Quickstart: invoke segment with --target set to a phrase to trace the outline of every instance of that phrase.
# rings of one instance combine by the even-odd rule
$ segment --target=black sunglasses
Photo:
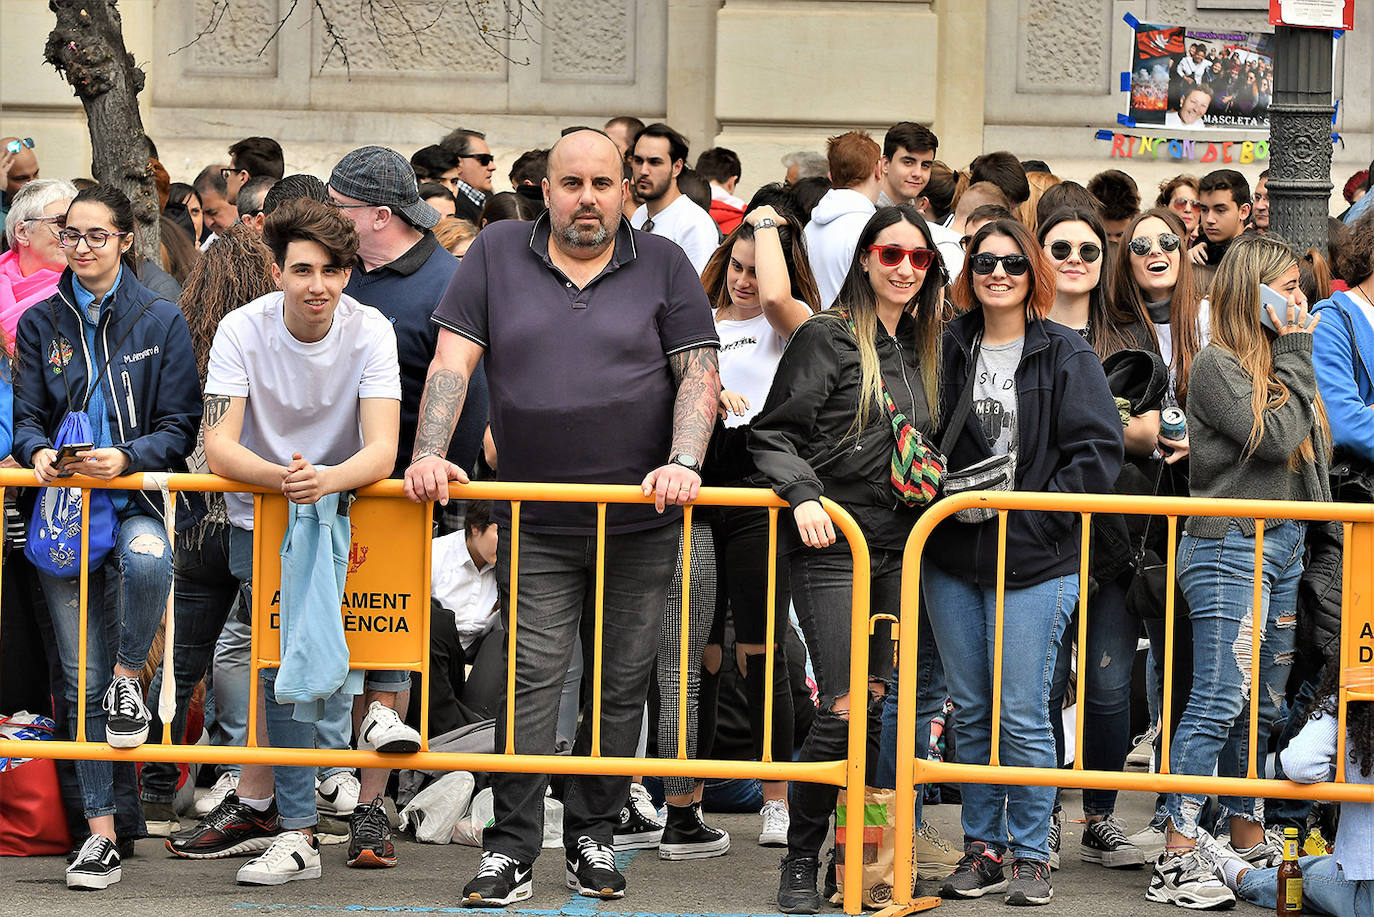
[[[1095,263],[1102,256],[1102,249],[1097,243],[1087,242],[1077,245],[1078,256],[1082,262],[1088,264]],[[1074,252],[1075,246],[1067,240],[1057,240],[1048,246],[1049,254],[1057,261],[1064,261],[1069,259]]]
[[[1155,239],[1149,236],[1137,236],[1130,241],[1129,248],[1132,253],[1141,257],[1147,256],[1152,251]],[[1172,253],[1179,248],[1181,239],[1173,232],[1162,232],[1157,237],[1159,246],[1164,253]]]
[[[985,252],[981,252],[972,256],[970,263],[974,273],[980,275],[988,275],[995,271],[999,263],[1007,274],[1013,276],[1021,276],[1029,270],[1030,260],[1023,254],[1012,254],[1000,256]]]
[[[481,154],[461,154],[457,157],[461,159],[468,158],[476,160],[478,164],[484,167],[492,164],[495,157],[489,153]]]

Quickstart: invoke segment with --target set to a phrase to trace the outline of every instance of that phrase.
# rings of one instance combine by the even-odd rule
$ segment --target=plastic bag
[[[443,775],[420,791],[399,813],[401,830],[413,830],[416,840],[421,843],[446,844],[451,842],[460,819],[469,809],[475,787],[474,775],[463,771],[454,771]]]
[[[483,831],[494,822],[492,791],[489,787],[480,791],[473,797],[471,807],[466,815],[459,819],[452,833],[452,842],[478,847],[482,847]]]

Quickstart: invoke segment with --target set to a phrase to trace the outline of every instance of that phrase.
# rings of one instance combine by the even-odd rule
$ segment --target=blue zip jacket
[[[1098,356],[1077,332],[1046,319],[1027,322],[1022,355],[1016,374],[1018,441],[1015,490],[1068,493],[1112,493],[1124,456],[1123,426]],[[1007,553],[1007,584],[1024,587],[1079,571],[1080,517],[1077,513],[1018,511],[1008,514]],[[925,549],[928,557],[944,570],[982,586],[994,586],[997,575],[997,518],[973,525],[952,518],[942,521]],[[975,309],[949,322],[942,343],[941,418],[950,418],[962,394],[969,374],[974,339],[983,326],[982,310]],[[961,470],[992,455],[976,412],[971,410],[947,458],[946,469]]]
[[[1338,292],[1314,306],[1312,311],[1321,317],[1314,331],[1313,362],[1320,395],[1326,408],[1334,446],[1343,449],[1368,461],[1374,462],[1374,393],[1374,378],[1371,374],[1369,361],[1374,360],[1374,331],[1359,305],[1347,293]]]
[[[17,368],[14,377],[14,434],[12,455],[20,464],[31,468],[33,454],[41,448],[52,448],[52,439],[69,410],[80,410],[89,388],[92,374],[99,370],[107,424],[114,446],[130,457],[129,473],[186,470],[185,457],[192,451],[202,414],[201,393],[188,326],[178,306],[142,286],[127,270],[113,293],[113,303],[103,309],[97,329],[95,353],[88,352],[74,292],[71,269],[65,269],[54,296],[25,312],[16,329]],[[138,511],[162,519],[161,504],[138,492],[134,500]]]

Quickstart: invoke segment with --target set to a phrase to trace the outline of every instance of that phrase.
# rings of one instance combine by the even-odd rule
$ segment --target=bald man
[[[26,141],[16,137],[0,138],[0,225],[3,223],[14,195],[28,182],[39,177],[39,165],[30,140]]]
[[[621,214],[626,189],[620,152],[605,133],[587,128],[562,137],[551,151],[542,190],[548,209],[530,227],[516,220],[490,224],[469,248],[433,317],[442,330],[421,403],[413,462],[405,473],[406,494],[416,501],[446,500],[449,481],[467,482],[467,475],[444,457],[471,378],[485,353],[492,429],[503,481],[636,484],[655,504],[608,506],[604,541],[601,754],[633,757],[658,644],[661,616],[679,545],[681,505],[696,498],[719,393],[717,342],[710,306],[688,257],[673,241],[633,230]],[[559,696],[585,608],[594,607],[597,546],[597,510],[588,503],[526,503],[519,514],[518,628],[515,637],[514,747],[518,754],[553,754]],[[546,774],[493,774],[494,823],[484,831],[482,865],[461,896],[464,906],[502,906],[531,897],[531,867],[540,850]],[[592,898],[622,898],[626,882],[614,865],[613,834],[629,789],[629,777],[573,776],[565,796],[564,836],[569,888]],[[511,510],[502,501],[493,512],[500,529],[497,563],[503,621],[510,622]]]

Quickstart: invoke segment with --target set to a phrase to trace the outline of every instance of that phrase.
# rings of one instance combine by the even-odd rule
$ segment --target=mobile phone
[[[57,456],[53,465],[60,470],[64,476],[71,474],[75,470],[72,466],[80,465],[81,461],[76,454],[93,449],[93,443],[69,443],[57,448]]]
[[[1287,319],[1290,305],[1287,297],[1266,284],[1260,284],[1261,300],[1260,319],[1263,326],[1278,334],[1279,330],[1274,324],[1265,305],[1272,306],[1281,323]]]

